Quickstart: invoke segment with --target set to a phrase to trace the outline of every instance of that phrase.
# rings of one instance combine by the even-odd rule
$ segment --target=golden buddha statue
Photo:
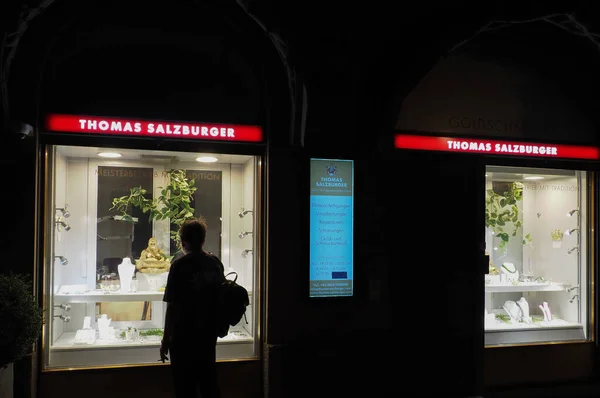
[[[488,274],[491,275],[499,275],[499,271],[498,270],[493,264],[491,257],[487,251],[485,251],[485,254],[489,256],[489,269]]]
[[[136,260],[136,267],[139,272],[146,274],[159,274],[168,272],[170,266],[170,262],[165,254],[158,246],[156,238],[151,237],[148,242],[148,247],[141,252],[140,258]]]

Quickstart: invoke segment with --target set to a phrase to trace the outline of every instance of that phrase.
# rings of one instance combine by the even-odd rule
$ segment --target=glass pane
[[[581,171],[487,166],[486,173],[485,214],[486,226],[486,250],[490,260],[489,271],[485,279],[485,340],[487,345],[516,344],[582,340],[588,337],[588,312],[587,295],[588,291],[587,230],[587,188],[586,173]]]
[[[48,192],[46,246],[48,262],[46,270],[48,284],[46,288],[52,298],[47,309],[52,320],[47,325],[45,358],[47,367],[105,366],[141,363],[156,363],[166,308],[162,300],[171,260],[181,254],[177,235],[178,227],[185,218],[202,216],[207,220],[208,228],[205,249],[217,255],[222,261],[227,272],[237,272],[239,283],[248,289],[251,300],[245,318],[218,342],[217,358],[257,358],[255,310],[257,299],[253,294],[258,270],[255,255],[255,214],[259,157],[243,155],[210,154],[218,160],[212,163],[201,163],[195,160],[202,154],[194,153],[64,146],[50,147],[48,163],[51,181]],[[98,155],[102,152],[119,153],[120,157],[106,158]],[[175,198],[168,203],[165,198]]]

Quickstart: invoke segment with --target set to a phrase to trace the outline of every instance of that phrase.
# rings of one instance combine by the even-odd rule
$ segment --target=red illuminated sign
[[[257,126],[235,125],[204,123],[193,123],[113,118],[75,115],[52,114],[47,116],[45,125],[47,130],[56,132],[79,133],[97,135],[117,135],[177,139],[191,139],[240,142],[261,142],[263,138],[262,129]]]
[[[521,142],[493,140],[488,140],[454,137],[441,137],[425,136],[401,134],[397,134],[395,138],[395,148],[432,151],[454,152],[459,153],[472,153],[515,156],[526,157],[538,157],[564,159],[575,159],[598,160],[600,157],[600,153],[598,147],[570,145],[540,144]]]

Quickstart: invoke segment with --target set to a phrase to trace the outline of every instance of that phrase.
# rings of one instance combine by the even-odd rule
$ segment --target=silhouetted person
[[[217,257],[203,250],[207,227],[203,220],[193,219],[184,222],[179,231],[184,255],[173,261],[170,270],[163,300],[167,303],[164,334],[160,349],[161,361],[165,361],[170,353],[175,393],[176,398],[218,398],[220,394],[216,370],[217,316],[216,306],[217,289],[225,280],[223,265]]]

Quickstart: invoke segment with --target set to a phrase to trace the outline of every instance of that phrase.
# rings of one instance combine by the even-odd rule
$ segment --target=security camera
[[[26,123],[20,122],[16,122],[18,123],[14,123],[13,131],[22,139],[24,139],[28,137],[33,137],[34,135],[34,127]]]

